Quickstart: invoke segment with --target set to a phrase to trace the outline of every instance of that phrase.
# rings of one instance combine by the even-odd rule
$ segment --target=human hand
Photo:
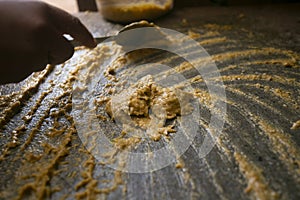
[[[58,8],[54,7],[42,2],[32,1],[0,0],[0,84],[12,82],[19,82],[25,78],[33,72],[42,70],[48,64],[58,64],[62,63],[71,57],[74,52],[74,47],[62,34],[68,34],[89,48],[94,48],[96,44],[92,36],[82,23],[75,17]]]

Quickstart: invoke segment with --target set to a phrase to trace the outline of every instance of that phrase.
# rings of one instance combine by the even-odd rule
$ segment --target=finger
[[[70,42],[58,32],[54,30],[51,32],[50,30],[48,36],[46,39],[45,44],[48,50],[48,64],[54,64],[52,65],[60,64],[71,58],[74,53],[74,48]]]
[[[27,65],[28,64],[24,62],[24,63],[20,65],[20,63],[16,61],[15,62],[16,58],[13,58],[14,61],[12,62],[11,60],[7,60],[0,63],[1,66],[5,66],[6,67],[1,67],[0,70],[1,75],[0,84],[15,83],[22,81],[24,79],[32,73],[32,71],[28,70],[26,70]]]
[[[6,66],[4,67],[0,67],[1,78],[0,83],[1,84],[6,83],[19,82],[34,72],[44,69],[47,63],[46,61],[46,57],[42,54],[34,52],[22,52],[22,54],[16,52],[16,55],[12,56],[13,55],[4,55],[6,59],[0,60],[3,62],[0,62],[0,66]],[[35,57],[39,59],[31,59],[35,56]]]
[[[90,48],[95,48],[96,44],[91,34],[87,29],[80,21],[79,19],[58,8],[51,6],[50,7],[50,12],[49,10],[50,18],[54,25],[60,33],[64,34],[68,34],[72,36],[74,39],[79,41],[84,45]]]
[[[35,41],[32,45],[33,46],[29,46],[22,48],[16,49],[12,51],[11,50],[3,53],[2,56],[0,65],[1,67],[1,63],[6,63],[2,66],[6,66],[6,71],[12,70],[16,73],[22,73],[26,74],[42,70],[46,66],[48,62],[47,55],[48,50],[43,46],[45,46],[41,40],[37,45]]]

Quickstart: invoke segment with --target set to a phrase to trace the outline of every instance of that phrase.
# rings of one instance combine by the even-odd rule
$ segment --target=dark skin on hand
[[[58,8],[54,7],[42,2],[32,1],[0,0],[0,84],[16,82],[20,82],[33,72],[39,71],[45,68],[48,63],[54,65],[62,63],[72,57],[74,52],[74,48],[70,42],[62,34],[69,34],[76,40],[80,42],[85,46],[91,48],[95,48],[96,44],[91,34],[79,20],[79,19]]]

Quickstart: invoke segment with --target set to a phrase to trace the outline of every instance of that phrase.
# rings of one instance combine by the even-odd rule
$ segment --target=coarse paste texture
[[[177,131],[171,126],[167,126],[165,121],[174,119],[178,116],[191,114],[193,108],[189,101],[194,97],[191,94],[174,87],[166,88],[160,86],[155,83],[152,76],[149,75],[144,77],[137,83],[132,85],[127,92],[130,98],[125,98],[120,101],[117,101],[114,107],[116,108],[112,110],[112,102],[110,99],[106,105],[106,112],[113,118],[117,118],[121,121],[126,121],[121,117],[130,118],[134,122],[133,126],[137,126],[147,131],[147,132],[151,138],[157,141],[161,137],[161,133],[166,136]]]
[[[161,199],[165,198],[180,199],[299,199],[300,183],[300,173],[299,126],[300,106],[299,95],[300,81],[299,67],[300,59],[299,52],[286,45],[269,43],[260,34],[234,26],[218,24],[206,24],[193,27],[185,20],[185,25],[178,25],[178,30],[188,34],[205,47],[218,66],[221,77],[210,77],[214,81],[223,80],[226,86],[227,99],[210,95],[201,76],[194,74],[192,66],[184,61],[179,61],[172,69],[161,72],[162,75],[170,75],[174,72],[184,74],[188,80],[173,87],[161,86],[155,76],[148,76],[130,85],[128,82],[140,60],[151,63],[155,61],[170,64],[178,60],[173,54],[162,57],[163,53],[149,50],[134,52],[117,59],[110,65],[102,61],[120,53],[118,45],[102,44],[92,50],[77,48],[74,57],[63,65],[47,67],[43,72],[34,74],[24,82],[13,86],[0,86],[0,199],[117,199],[144,198]],[[99,77],[93,76],[99,68],[102,73],[101,81],[95,87],[95,104],[97,108],[97,122],[107,125],[103,131],[119,151],[132,151],[142,143],[143,138],[130,135],[130,126],[145,131],[153,119],[161,120],[161,128],[167,131],[151,142],[155,145],[168,143],[166,135],[171,139],[179,132],[169,134],[179,126],[176,122],[185,114],[180,93],[187,97],[191,93],[201,106],[199,125],[200,129],[191,146],[175,163],[155,172],[143,174],[133,174],[111,169],[107,165],[114,162],[115,152],[107,153],[107,162],[100,162],[92,155],[79,136],[75,121],[76,113],[71,115],[74,103],[72,96],[77,92],[85,96],[86,88],[73,88],[76,82],[88,83]],[[221,136],[217,138],[215,147],[207,157],[199,159],[196,151],[202,143],[202,138],[208,133],[212,98],[226,102],[228,108],[225,127]],[[128,88],[124,107],[119,113],[114,111],[114,103],[109,110],[109,102]],[[116,114],[122,113],[134,124],[116,130],[110,128],[119,122]],[[160,103],[166,112],[155,112],[154,101]],[[184,91],[188,81],[196,89],[192,92]],[[98,133],[88,132],[87,136],[92,140],[92,144],[98,144],[93,139]],[[189,47],[181,47],[184,51],[191,54]],[[175,108],[180,101],[180,110]],[[253,18],[246,16],[244,20]],[[127,166],[123,162],[120,167]],[[78,80],[82,75],[84,80]],[[200,62],[201,58],[194,58]],[[187,109],[187,114],[192,111]]]

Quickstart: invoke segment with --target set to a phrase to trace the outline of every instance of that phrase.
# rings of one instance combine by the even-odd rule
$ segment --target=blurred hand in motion
[[[96,44],[91,34],[81,22],[75,17],[58,8],[54,7],[42,2],[34,1],[0,0],[0,84],[15,82],[21,81],[33,72],[42,70],[48,64],[59,64],[69,59],[74,54],[74,48],[70,42],[62,34],[68,34],[89,48],[94,48]]]

